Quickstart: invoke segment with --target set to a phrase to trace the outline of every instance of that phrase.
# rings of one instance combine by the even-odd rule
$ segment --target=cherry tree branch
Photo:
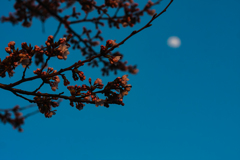
[[[167,8],[170,6],[173,1],[174,0],[171,0],[168,5],[167,5],[163,11],[158,14],[155,14],[149,22],[144,26],[140,29],[136,31],[136,30],[134,31],[127,37],[122,41],[105,52],[105,54],[106,54],[112,51],[119,46],[125,43],[129,38],[143,30],[151,26],[152,24],[150,23],[158,17],[165,12],[166,12]],[[13,87],[22,83],[25,82],[33,80],[40,78],[44,78],[42,79],[49,77],[53,77],[53,76],[61,74],[63,72],[70,70],[79,64],[77,63],[76,63],[72,65],[71,66],[61,70],[55,73],[49,74],[50,75],[34,76],[29,78],[23,79],[12,84],[7,85],[10,87]],[[92,57],[84,61],[81,62],[83,63],[90,62],[92,60],[101,56],[101,54],[99,54],[97,55]],[[54,14],[58,19],[62,19],[59,16],[54,13],[51,14]],[[41,5],[45,6],[41,1],[37,0]],[[46,66],[46,63],[45,64]]]
[[[106,54],[110,52],[111,51],[112,51],[116,48],[125,43],[125,40],[126,42],[129,38],[143,30],[151,26],[152,25],[151,22],[153,21],[158,17],[165,12],[166,12],[167,8],[170,6],[173,1],[174,0],[171,0],[168,5],[167,5],[163,11],[158,14],[154,14],[151,20],[144,26],[140,29],[139,30],[135,30],[127,37],[122,41],[108,50],[106,53]]]
[[[82,6],[82,10],[86,13],[85,17],[81,20],[69,22],[67,18],[71,17],[78,18],[81,12],[76,12],[74,7],[72,14],[62,17],[57,13],[61,13],[60,5],[63,1],[36,0],[38,4],[33,3],[30,1],[17,1],[15,6],[16,12],[16,18],[10,14],[9,18],[3,17],[1,21],[10,21],[14,24],[24,19],[23,26],[27,27],[31,26],[32,17],[39,17],[43,23],[48,17],[54,17],[59,23],[59,24],[54,36],[49,36],[47,41],[45,42],[46,46],[41,48],[36,45],[35,47],[28,46],[26,42],[22,43],[22,50],[15,49],[15,42],[11,40],[5,50],[9,54],[2,62],[0,59],[0,65],[1,77],[5,77],[7,72],[9,77],[13,76],[15,68],[21,63],[25,68],[21,79],[13,83],[7,84],[0,83],[0,88],[11,92],[15,95],[31,103],[35,103],[38,107],[38,110],[23,116],[19,111],[30,108],[30,106],[20,108],[16,106],[12,109],[4,110],[0,109],[0,111],[5,111],[5,114],[0,113],[0,120],[4,123],[8,123],[12,124],[14,128],[18,128],[22,132],[21,126],[26,118],[39,112],[43,114],[48,118],[55,114],[55,110],[51,109],[60,106],[56,100],[61,99],[69,100],[71,106],[75,105],[77,109],[81,110],[85,104],[82,103],[87,103],[109,107],[109,104],[113,104],[124,105],[123,100],[123,96],[127,95],[132,86],[127,83],[128,79],[126,75],[116,78],[114,81],[110,82],[103,88],[102,80],[98,78],[93,84],[91,78],[88,79],[90,85],[74,86],[69,85],[70,83],[63,72],[72,71],[73,80],[79,80],[84,81],[86,77],[83,72],[77,69],[87,63],[93,67],[98,65],[97,59],[105,65],[102,69],[103,74],[111,70],[115,71],[115,75],[117,69],[135,74],[137,69],[136,66],[126,66],[124,62],[119,61],[123,55],[118,52],[112,53],[113,50],[126,42],[131,37],[152,25],[152,22],[166,11],[173,1],[171,0],[165,8],[158,14],[154,14],[155,10],[149,9],[154,5],[160,3],[160,0],[154,3],[149,0],[145,6],[141,11],[137,6],[139,5],[132,1],[118,0],[120,1],[112,1],[106,0],[104,5],[97,6],[95,0],[87,1],[75,0]],[[70,25],[75,23],[88,22],[93,22],[98,30],[98,25],[104,25],[103,20],[108,20],[109,27],[115,26],[117,29],[121,23],[124,27],[129,26],[133,27],[140,19],[145,11],[152,16],[148,23],[138,30],[132,31],[128,36],[118,43],[112,40],[106,41],[106,45],[101,45],[100,51],[96,52],[93,48],[99,45],[98,39],[103,40],[101,36],[101,30],[99,30],[95,36],[90,36],[91,31],[84,26],[82,34],[78,34]],[[82,53],[86,57],[84,61],[78,61],[71,65],[58,71],[48,66],[47,71],[43,71],[52,57],[56,57],[59,59],[66,59],[69,52],[67,48],[71,45],[67,42],[73,43],[73,49],[78,48]],[[58,84],[60,81],[60,75],[64,81],[64,84],[69,91],[69,95],[64,95],[64,91],[57,94],[44,93],[38,92],[46,82],[54,92],[58,89]],[[41,84],[33,91],[27,91],[23,89],[15,88],[17,85],[37,79],[42,79]],[[30,65],[34,55],[36,64],[42,63],[43,66],[34,71],[35,76],[25,78],[27,69]],[[66,27],[68,35],[63,36],[67,38],[60,38],[58,42],[53,41],[60,29],[62,24]],[[90,12],[95,9],[98,11],[98,18],[87,19]],[[116,8],[116,12],[112,16],[107,12],[108,7]],[[124,10],[124,16],[116,16],[122,7]],[[104,94],[105,99],[100,99],[97,94]],[[12,119],[9,110],[14,113],[16,119]],[[72,5],[75,1],[70,2],[66,2],[68,7]],[[45,54],[47,57],[45,64],[43,57]],[[35,96],[31,100],[29,96]],[[79,45],[83,43],[84,47]],[[83,36],[87,36],[84,40]],[[112,64],[117,64],[117,67]],[[107,58],[109,62],[105,60]]]

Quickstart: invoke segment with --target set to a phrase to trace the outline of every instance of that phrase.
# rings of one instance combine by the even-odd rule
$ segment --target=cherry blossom
[[[58,107],[60,102],[58,99],[64,99],[69,101],[71,106],[75,106],[78,110],[82,110],[85,104],[95,104],[96,107],[103,105],[108,108],[111,104],[124,105],[123,101],[123,97],[127,95],[132,86],[128,82],[128,75],[124,75],[108,82],[105,88],[100,78],[97,78],[92,86],[92,81],[89,77],[89,85],[83,83],[86,78],[84,69],[79,69],[85,63],[91,67],[98,67],[101,62],[104,68],[101,69],[102,75],[109,75],[109,71],[114,71],[115,75],[119,71],[127,71],[132,74],[136,74],[138,70],[135,65],[127,65],[127,61],[122,62],[123,54],[115,49],[124,43],[130,38],[145,29],[151,26],[151,22],[166,11],[166,10],[173,1],[171,0],[164,10],[157,15],[151,7],[159,3],[160,0],[154,3],[150,1],[140,10],[137,3],[132,0],[105,0],[102,5],[97,4],[95,0],[87,0],[79,1],[81,8],[78,10],[72,6],[76,0],[67,1],[63,0],[47,1],[36,1],[36,3],[32,3],[32,0],[25,1],[16,1],[14,7],[16,12],[8,17],[2,17],[1,22],[10,22],[14,24],[21,22],[24,27],[31,27],[32,19],[41,17],[42,22],[51,17],[55,17],[60,24],[54,36],[50,35],[41,47],[24,42],[21,44],[21,48],[15,48],[15,42],[11,40],[5,48],[7,54],[5,59],[0,60],[0,77],[4,78],[8,72],[9,78],[13,76],[18,65],[20,64],[24,67],[21,77],[15,82],[7,84],[0,83],[0,88],[6,90],[10,91],[17,96],[37,105],[38,111],[48,118],[51,117],[57,113],[52,108]],[[106,24],[110,27],[121,28],[118,26],[131,27],[140,22],[140,17],[147,13],[153,16],[142,28],[133,31],[118,43],[114,40],[107,40],[104,45],[99,46],[103,41],[102,32],[98,27]],[[4,115],[0,113],[0,120],[4,123],[8,122],[20,131],[23,131],[21,127],[24,121],[24,118],[19,111],[24,108],[15,107],[5,111]],[[77,58],[71,65],[64,68],[60,68],[58,71],[48,66],[52,65],[49,60],[56,58],[66,60],[70,53],[68,49],[71,45],[73,50],[76,49],[81,52],[82,56],[76,56]],[[53,94],[47,92],[42,94],[40,90],[44,84],[49,84],[52,91],[57,91],[60,81],[62,77],[64,86],[68,89],[68,93],[61,92]],[[82,33],[72,27],[73,23],[84,23],[92,22],[95,26],[98,32],[92,32],[92,28],[84,27]],[[30,91],[18,86],[35,80],[42,81]],[[33,60],[37,66],[41,66],[33,71],[34,76],[28,76],[29,67]],[[66,28],[66,32],[61,39],[54,41],[62,25]],[[68,15],[60,14],[66,8],[72,7],[73,12]],[[92,10],[97,10],[98,16],[91,19],[92,15],[87,16]],[[109,7],[116,8],[116,12],[112,15],[109,11]],[[84,11],[86,16],[80,16],[80,10]],[[16,119],[12,119],[10,112],[14,113]],[[66,7],[61,8],[61,3],[66,3]],[[69,86],[70,82],[75,82],[74,85]],[[110,34],[111,38],[115,38],[114,34]],[[99,99],[100,94],[105,98]],[[36,34],[33,38],[39,38]],[[37,8],[38,12],[34,12]],[[123,9],[123,12],[118,10]]]
[[[28,66],[30,62],[30,59],[28,57],[24,57],[22,58],[21,58],[19,62],[21,63],[23,68],[26,68],[27,64]]]
[[[60,44],[58,50],[60,51],[61,55],[58,55],[59,60],[60,59],[62,59],[66,60],[67,59],[67,55],[69,54],[68,48],[70,47],[65,44],[67,43],[62,43],[64,44]]]
[[[102,106],[104,105],[105,100],[101,99],[97,99],[95,102],[95,106],[98,107],[99,105]]]
[[[51,88],[53,91],[57,91],[55,90],[58,89],[58,85],[60,81],[60,78],[57,76],[55,76],[55,81],[51,83],[50,82]]]
[[[117,56],[113,58],[110,58],[109,60],[111,64],[115,64],[116,65],[119,60],[120,60],[121,56]]]
[[[122,77],[122,81],[121,82],[124,87],[126,86],[127,82],[128,81],[129,81],[128,77],[127,79],[128,75],[123,75]]]
[[[5,47],[5,51],[9,53],[11,53],[11,48],[9,47]]]
[[[107,40],[106,44],[107,42],[106,46],[109,47],[113,47],[118,45],[119,44],[115,42],[117,41],[115,40]],[[119,47],[120,46],[118,46],[118,47]]]
[[[119,98],[122,99],[124,97],[122,96],[128,95],[128,91],[126,90],[122,90],[124,91],[120,91]]]

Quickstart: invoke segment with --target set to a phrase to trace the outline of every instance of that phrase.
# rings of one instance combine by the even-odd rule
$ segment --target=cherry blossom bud
[[[7,53],[11,53],[11,48],[9,47],[5,47],[5,50]]]
[[[90,100],[90,96],[87,96],[83,98],[86,100]]]
[[[113,58],[113,62],[118,62],[121,57],[122,56],[117,56]]]
[[[66,38],[64,37],[65,38],[61,38],[60,37],[59,42],[62,44],[66,42]]]
[[[101,46],[101,50],[104,50],[102,51],[106,50],[106,47],[102,45]]]
[[[123,5],[128,6],[131,4],[128,2],[127,2]]]
[[[129,84],[125,86],[127,87],[126,88],[125,87],[126,91],[130,91],[132,86]]]
[[[39,52],[41,49],[39,46],[35,45],[34,51]]]
[[[20,112],[16,112],[15,115],[17,117],[21,117],[22,115],[22,113]]]
[[[122,24],[123,27],[127,27],[128,25],[128,23],[124,22]]]
[[[147,13],[152,16],[156,13],[156,10],[154,9],[150,10],[147,10]]]
[[[89,82],[91,85],[91,80],[93,79],[89,78]]]
[[[53,40],[53,36],[51,35],[49,36],[48,37],[48,41]]]
[[[97,99],[95,102],[96,107],[100,106],[98,105],[103,106],[105,101],[106,100],[101,99]]]
[[[8,47],[12,48],[13,50],[15,43],[16,42],[12,41],[8,43]]]
[[[128,75],[123,75],[122,78],[123,81],[129,81],[129,80],[128,77],[127,79]]]
[[[116,40],[107,40],[106,45],[107,49],[109,47],[113,47],[118,45],[116,42]]]
[[[18,128],[19,133],[20,132],[23,132],[23,129],[22,128]]]
[[[102,82],[102,80],[98,78],[97,78],[94,83],[94,85],[99,84],[103,83]]]
[[[50,43],[46,41],[45,44],[48,46],[50,46]]]
[[[18,62],[14,62],[14,67],[18,66]]]

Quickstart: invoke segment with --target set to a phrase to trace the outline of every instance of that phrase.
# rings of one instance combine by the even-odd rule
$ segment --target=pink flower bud
[[[53,36],[51,34],[49,37],[48,35],[48,40],[53,40]]]
[[[8,45],[10,48],[14,48],[15,43],[16,42],[12,41],[8,43]]]
[[[106,47],[102,45],[101,46],[101,50],[104,50],[102,51],[106,50]]]
[[[89,82],[91,85],[91,78],[89,78]]]
[[[5,50],[7,53],[11,53],[11,48],[9,47],[5,47]]]

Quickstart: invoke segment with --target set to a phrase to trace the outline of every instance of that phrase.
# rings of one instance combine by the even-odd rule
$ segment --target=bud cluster
[[[98,54],[94,51],[93,47],[100,45],[100,42],[94,39],[100,39],[101,42],[104,39],[99,35],[101,32],[99,29],[96,35],[92,36],[90,35],[91,31],[85,27],[83,29],[83,33],[79,34],[72,29],[71,25],[77,23],[89,22],[93,23],[98,30],[99,26],[104,26],[106,21],[110,27],[115,27],[119,29],[121,26],[126,27],[128,26],[133,27],[135,24],[140,22],[140,17],[144,15],[144,12],[154,16],[155,10],[150,9],[157,4],[162,0],[158,0],[154,3],[150,0],[147,3],[143,9],[140,9],[138,3],[136,3],[132,0],[105,0],[104,4],[98,5],[95,0],[73,0],[69,1],[61,0],[49,1],[51,0],[39,1],[36,3],[32,3],[32,0],[27,0],[25,1],[16,1],[15,6],[16,12],[8,16],[10,17],[2,17],[1,20],[3,22],[10,22],[14,24],[23,21],[22,25],[26,27],[30,27],[32,23],[32,18],[36,17],[40,17],[43,22],[48,18],[52,16],[57,18],[60,24],[64,24],[67,34],[73,34],[70,41],[73,49],[77,48],[80,50],[83,56],[90,57]],[[105,61],[101,59],[98,61],[93,61],[89,63],[92,67],[99,66],[98,62],[99,63],[104,63],[104,66],[101,70],[104,75],[111,71],[117,72],[117,70],[133,72],[130,71],[128,66],[124,63],[120,61],[122,67],[105,65]],[[59,49],[57,51],[53,49],[55,51],[49,50],[45,51],[45,54],[49,56],[56,56],[60,59],[66,60],[69,53],[68,48],[71,46],[67,43],[63,43],[59,46],[54,46]],[[72,7],[72,11],[71,14],[63,16],[63,18],[57,14],[70,7]],[[88,18],[88,14],[94,10],[97,10],[99,16],[91,18]],[[43,62],[43,58],[42,54],[36,54],[36,64]],[[112,15],[108,14],[108,7],[115,8],[118,10]],[[77,10],[75,6],[73,6],[74,3],[78,3],[81,5],[81,9]],[[28,62],[28,58],[23,58],[22,61],[25,67]],[[80,15],[84,15],[83,14],[87,15],[81,19],[80,20]],[[118,11],[122,9],[123,11],[121,16]],[[10,70],[9,73],[11,76],[14,72]],[[111,64],[117,64],[113,62],[115,61],[110,60]],[[87,38],[82,38],[85,34]],[[46,44],[48,45],[52,43],[50,42]],[[63,4],[67,7],[62,7]],[[38,10],[38,13],[33,11]],[[49,8],[51,11],[49,14]],[[85,13],[81,13],[82,10]],[[124,67],[124,70],[120,69]]]
[[[99,62],[103,64],[103,68],[101,69],[102,75],[108,75],[111,70],[116,74],[118,70],[123,71],[127,71],[135,75],[138,71],[137,67],[131,65],[127,66],[127,61],[123,62],[123,55],[119,52],[113,52],[113,50],[121,45],[132,36],[144,29],[149,27],[151,22],[164,12],[165,12],[173,0],[166,7],[159,15],[155,14],[155,10],[150,9],[161,1],[159,0],[154,3],[149,0],[143,9],[138,8],[138,4],[131,0],[105,0],[104,4],[98,6],[95,0],[72,0],[68,1],[62,0],[56,0],[52,1],[48,0],[38,0],[34,4],[32,0],[20,0],[15,3],[14,7],[16,11],[14,14],[10,13],[8,17],[2,17],[0,21],[5,22],[9,21],[14,24],[21,22],[24,27],[31,27],[33,17],[40,18],[43,22],[50,17],[55,17],[59,24],[57,31],[54,36],[50,35],[45,42],[45,46],[40,47],[37,45],[33,46],[24,42],[21,45],[21,49],[15,47],[15,41],[9,42],[5,50],[8,55],[2,61],[0,58],[0,77],[5,78],[7,72],[10,78],[14,75],[15,68],[21,64],[24,69],[23,74],[21,79],[13,83],[7,84],[0,84],[1,89],[7,90],[31,103],[35,103],[38,107],[38,111],[45,115],[46,118],[49,118],[56,114],[56,110],[51,109],[58,107],[60,101],[54,101],[62,98],[70,101],[70,105],[81,111],[86,104],[94,104],[96,107],[101,106],[109,107],[109,104],[113,104],[124,105],[123,99],[133,87],[128,82],[128,74],[121,77],[117,77],[114,81],[106,83],[105,87],[100,77],[93,82],[91,78],[88,79],[89,85],[84,84],[74,85],[70,85],[70,80],[64,72],[68,71],[72,72],[72,77],[74,81],[80,80],[81,84],[86,78],[83,71],[78,69],[86,63],[91,67],[99,66]],[[129,26],[131,27],[140,22],[140,18],[145,12],[154,17],[147,24],[137,31],[134,31],[121,42],[116,43],[116,40],[107,40],[105,45],[100,44],[103,39],[99,25],[103,27],[107,23],[110,28],[114,26],[119,29],[121,26],[125,27]],[[69,47],[80,50],[85,59],[84,61],[78,60],[68,67],[59,69],[58,71],[51,67],[48,67],[49,60],[52,58],[58,58],[58,60],[66,60],[70,54]],[[4,110],[0,110],[6,112],[3,114],[0,113],[0,120],[4,123],[9,123],[22,132],[21,126],[25,119],[20,112],[20,108],[17,106],[12,109]],[[57,94],[43,93],[39,91],[44,84],[48,84],[52,91],[57,91],[60,81],[61,77],[64,85],[69,90],[70,94],[65,96],[63,92]],[[72,24],[84,22],[94,24],[97,30],[94,36],[91,30],[84,26],[82,33],[78,34],[77,31],[72,28]],[[18,85],[39,79],[43,82],[32,91],[29,91],[16,88]],[[33,71],[34,76],[25,78],[26,71],[32,63],[34,58],[36,65],[42,64],[42,66]],[[53,41],[63,23],[67,33],[57,41]],[[58,14],[70,7],[72,7],[72,14],[62,16]],[[95,9],[98,13],[97,17],[89,18],[89,14]],[[81,5],[81,10],[77,12],[76,7],[72,6],[75,2]],[[116,11],[112,16],[108,12],[109,7],[116,9]],[[10,111],[14,113],[15,117],[12,120]],[[81,11],[86,15],[80,19]],[[93,50],[100,45],[100,51]],[[24,96],[35,96],[31,99]],[[65,7],[61,7],[61,3],[65,3]],[[99,94],[103,94],[104,98],[100,98]],[[123,8],[123,12],[118,11]]]
[[[52,107],[54,107],[54,108],[59,106],[59,103],[57,102],[52,101],[52,100],[56,100],[59,98],[57,97],[41,96],[36,96],[35,95],[34,100],[37,105],[39,109],[40,113],[44,114],[46,118],[49,118],[56,114],[55,111],[57,110],[53,110],[52,112]],[[36,92],[39,94],[42,92]]]
[[[20,108],[17,104],[14,108],[6,110],[3,111],[6,113],[2,114],[0,112],[0,119],[4,124],[9,123],[13,126],[14,129],[18,128],[18,131],[21,132],[24,130],[21,127],[22,124],[23,126],[24,122],[24,116],[23,118],[22,114],[19,109],[20,109]],[[13,115],[9,112],[12,112],[15,117],[16,118],[11,118],[11,115]]]

